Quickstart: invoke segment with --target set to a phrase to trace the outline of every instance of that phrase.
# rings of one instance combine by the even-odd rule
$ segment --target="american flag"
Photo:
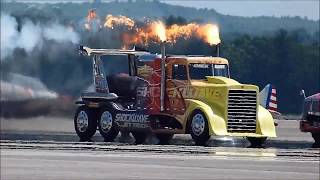
[[[267,109],[270,111],[278,112],[277,107],[277,103],[276,88],[274,86],[270,86],[271,89],[271,93],[269,93],[269,98],[267,98]]]

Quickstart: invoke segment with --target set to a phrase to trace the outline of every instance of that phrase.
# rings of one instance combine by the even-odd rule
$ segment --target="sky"
[[[276,16],[274,17],[289,16],[293,17],[295,16],[306,17],[312,20],[319,20],[319,12],[320,0],[158,0],[170,4],[190,7],[203,8],[214,9],[218,12],[222,14],[229,15],[250,17],[261,16]],[[48,3],[65,2],[78,2],[94,1],[92,0],[17,0],[15,1],[34,2],[44,2]],[[100,0],[103,2],[108,2],[113,0]],[[13,1],[11,0],[0,0],[3,1]],[[127,1],[125,0],[118,0],[121,1]]]
[[[278,17],[285,16],[295,16],[306,17],[313,20],[319,20],[319,12],[320,0],[267,0],[232,0],[220,0],[194,1],[190,0],[188,1],[184,1],[164,0],[163,2],[176,5],[180,5],[190,7],[203,8],[214,9],[218,12],[222,14],[228,15],[243,16],[247,17],[262,16],[274,16]]]

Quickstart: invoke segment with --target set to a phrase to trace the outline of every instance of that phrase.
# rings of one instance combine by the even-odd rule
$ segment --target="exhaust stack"
[[[162,41],[161,44],[161,79],[160,100],[160,110],[163,111],[165,110],[164,104],[165,90],[165,84],[166,80],[165,77],[166,79],[165,75],[166,77],[165,69],[165,62],[166,54],[165,50],[166,41]]]
[[[216,49],[215,52],[216,50],[215,54],[216,52],[216,57],[220,57],[220,43],[218,43],[215,48]]]

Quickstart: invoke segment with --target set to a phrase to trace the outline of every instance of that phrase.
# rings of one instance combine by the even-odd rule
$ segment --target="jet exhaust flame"
[[[135,26],[135,22],[131,19],[125,16],[119,15],[121,16],[114,16],[109,14],[108,16],[107,14],[106,20],[104,24],[104,27],[108,27],[109,28],[114,29],[114,26],[121,25],[127,26],[130,30],[131,29]]]
[[[153,24],[154,28],[152,29],[155,29],[156,34],[161,41],[162,42],[166,41],[166,30],[165,25],[160,21],[155,22]]]
[[[205,35],[204,37],[206,41],[207,42],[211,45],[217,45],[221,43],[221,41],[219,35],[219,29],[217,25],[212,24],[208,24],[203,27],[204,33],[200,33]]]
[[[100,20],[96,13],[95,9],[91,9],[91,11],[90,9],[86,18],[86,21],[84,25],[84,28],[89,31],[99,29],[103,28],[102,27],[100,23]]]
[[[104,24],[105,28],[115,29],[117,25],[118,26],[123,26],[127,27],[127,31],[122,34],[122,38],[125,47],[134,44],[141,44],[147,46],[149,42],[161,42],[166,41],[170,43],[176,43],[178,39],[188,39],[194,37],[201,39],[211,45],[216,45],[222,42],[221,41],[219,35],[219,27],[215,24],[203,24],[191,23],[184,25],[180,25],[174,24],[170,26],[166,27],[161,21],[157,21],[145,22],[143,26],[138,26],[136,22],[130,18],[123,16],[116,16],[108,15]]]

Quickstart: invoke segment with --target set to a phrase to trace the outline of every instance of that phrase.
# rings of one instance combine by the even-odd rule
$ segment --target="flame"
[[[145,21],[144,26],[138,27],[134,20],[125,16],[117,16],[107,15],[104,27],[112,29],[115,29],[116,26],[126,26],[128,31],[122,33],[122,39],[124,43],[124,47],[127,47],[131,44],[141,44],[147,46],[149,42],[160,42],[167,41],[170,43],[176,43],[179,38],[188,39],[194,37],[202,39],[211,45],[216,45],[222,42],[221,41],[219,35],[219,29],[217,25],[213,24],[203,24],[191,23],[184,25],[180,25],[174,24],[168,27],[165,26],[163,22],[159,21]]]
[[[156,34],[160,40],[162,42],[166,41],[166,29],[164,24],[160,21],[155,21],[157,22],[152,23],[153,27],[152,29],[154,29]]]
[[[142,27],[137,27],[130,32],[123,33],[122,37],[123,41],[126,45],[124,46],[128,46],[131,44],[141,44],[147,46],[149,42],[153,42],[166,41],[166,29],[164,25],[161,21],[154,21],[156,22],[151,22]]]
[[[97,16],[95,9],[91,9],[91,11],[90,9],[87,17],[87,20],[88,22],[98,17]]]
[[[101,29],[101,27],[100,20],[96,13],[95,9],[90,9],[86,18],[86,23],[84,24],[84,28],[89,31],[97,29]]]
[[[201,25],[193,23],[190,23],[186,25],[177,25],[175,24],[169,27],[166,31],[167,31],[167,35],[168,41],[175,43],[179,38],[187,39],[192,37],[193,36],[204,40],[211,45],[216,45],[220,43],[221,41],[219,35],[219,30],[217,25],[213,24],[209,24]]]
[[[126,26],[130,29],[131,29],[135,26],[135,22],[131,19],[125,16],[119,15],[121,16],[113,16],[109,14],[109,15],[106,16],[106,20],[104,24],[104,27],[108,27],[109,28],[114,29],[114,26],[117,25],[122,25]]]
[[[186,39],[190,38],[199,27],[199,25],[194,23],[189,23],[191,24],[183,25],[179,25],[175,24],[166,29],[167,33],[167,35],[168,41],[174,43],[180,38]]]
[[[221,43],[221,41],[219,35],[219,29],[217,25],[213,24],[208,24],[204,25],[202,29],[200,31],[201,36],[211,45],[216,45],[220,43]]]

